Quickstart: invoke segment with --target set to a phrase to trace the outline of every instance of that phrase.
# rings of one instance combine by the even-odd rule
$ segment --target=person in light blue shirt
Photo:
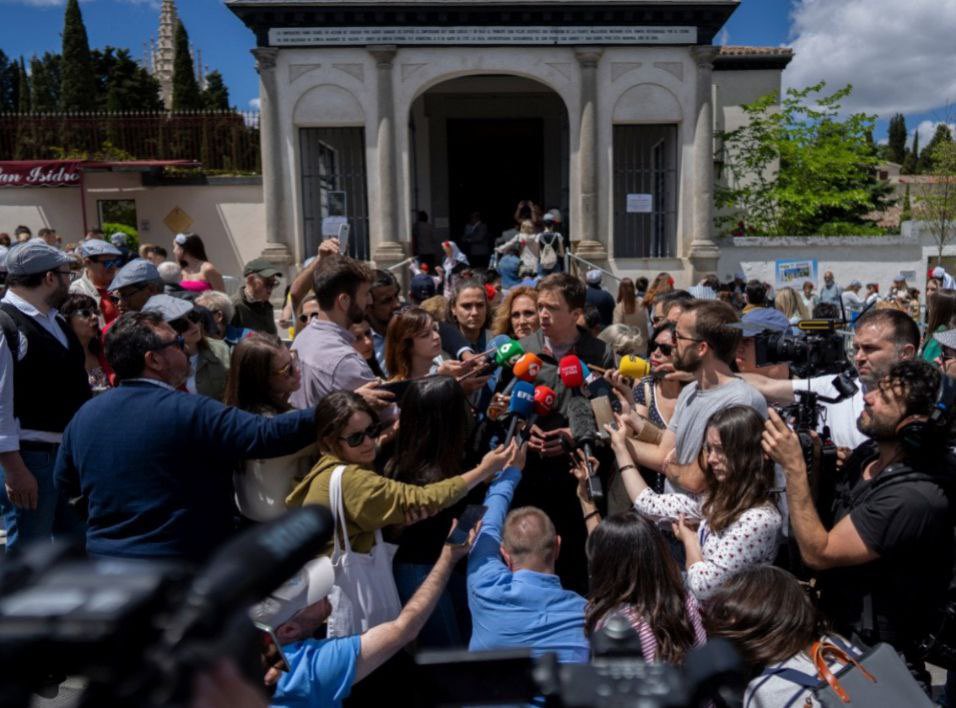
[[[555,652],[560,662],[584,663],[589,660],[589,645],[584,632],[586,598],[562,587],[554,569],[561,542],[550,519],[539,508],[523,507],[507,513],[525,461],[525,444],[510,465],[497,476],[488,490],[485,501],[487,508],[477,540],[468,560],[467,588],[473,627],[469,650],[528,647],[536,654]]]
[[[293,708],[338,708],[350,694],[354,684],[367,676],[415,639],[433,611],[455,566],[472,549],[479,527],[475,527],[462,545],[445,544],[433,568],[395,620],[371,628],[360,635],[319,640],[311,638],[328,618],[332,609],[328,596],[335,581],[335,573],[329,557],[321,557],[309,563],[296,575],[251,609],[250,616],[257,625],[270,628],[281,646],[282,654],[289,666],[286,672],[272,667],[265,676],[265,684],[276,686],[269,705]]]

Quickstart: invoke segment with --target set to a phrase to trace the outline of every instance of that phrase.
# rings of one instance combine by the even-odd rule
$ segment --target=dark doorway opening
[[[544,120],[539,118],[516,119],[447,119],[447,147],[449,186],[449,222],[451,239],[460,243],[462,233],[472,212],[479,211],[488,227],[489,240],[493,242],[504,231],[514,226],[514,209],[519,201],[530,199],[544,208],[542,197],[544,190]]]

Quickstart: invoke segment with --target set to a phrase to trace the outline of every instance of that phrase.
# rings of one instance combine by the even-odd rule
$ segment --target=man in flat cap
[[[69,292],[87,295],[97,301],[103,316],[103,324],[109,324],[120,314],[116,303],[108,290],[118,270],[123,264],[123,257],[119,249],[105,241],[96,239],[82,242],[77,249],[77,253],[83,258],[84,274],[70,285]]]
[[[109,286],[109,290],[118,297],[118,307],[120,314],[139,311],[153,295],[164,293],[165,284],[154,264],[144,259],[137,258],[124,265],[116,274]]]
[[[254,330],[276,335],[277,331],[273,308],[270,299],[281,275],[281,271],[265,258],[256,258],[245,264],[243,271],[245,285],[233,299],[235,311],[231,324],[233,328]]]
[[[76,411],[91,395],[86,371],[83,347],[70,326],[56,311],[67,297],[72,275],[69,256],[41,241],[29,241],[12,248],[7,255],[7,291],[0,306],[0,446],[0,471],[4,480],[0,491],[0,509],[7,532],[7,552],[16,552],[22,542],[51,538],[53,534],[72,530],[76,522],[64,500],[58,500],[53,483],[53,468],[64,430]]]

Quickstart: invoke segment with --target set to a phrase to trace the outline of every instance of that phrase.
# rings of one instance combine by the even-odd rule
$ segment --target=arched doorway
[[[546,85],[527,78],[507,75],[482,75],[456,78],[434,85],[413,101],[409,117],[409,135],[412,212],[427,211],[437,237],[460,241],[470,214],[480,212],[491,242],[514,225],[513,216],[517,202],[530,199],[545,209],[558,208],[562,214],[562,228],[567,236],[569,197],[569,161],[568,114],[562,98]]]

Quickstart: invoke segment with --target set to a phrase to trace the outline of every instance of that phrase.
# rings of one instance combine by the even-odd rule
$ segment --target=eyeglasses
[[[189,312],[185,315],[169,322],[170,325],[177,333],[182,334],[188,331],[193,324],[198,324],[202,322],[202,315],[198,312],[194,310]]]
[[[313,319],[317,318],[319,313],[314,312],[307,314],[301,314],[298,319],[301,324],[305,324],[309,322]]]
[[[651,351],[652,352],[658,350],[665,356],[670,356],[674,348],[674,345],[671,345],[659,343],[655,343]]]
[[[676,332],[675,333],[675,338],[680,340],[691,341],[696,343],[700,343],[704,341],[703,339],[684,336]]]
[[[274,373],[279,376],[288,377],[294,372],[298,371],[300,366],[297,352],[293,351],[289,351],[291,358],[289,362],[278,369],[274,370]]]
[[[344,441],[349,447],[354,448],[358,447],[362,444],[366,437],[373,440],[379,436],[383,427],[379,422],[371,425],[363,431],[357,432],[339,439]]]
[[[179,335],[173,339],[151,348],[147,351],[159,351],[169,347],[174,346],[185,352],[186,344],[184,337]]]
[[[278,277],[264,278],[260,277],[263,283],[263,286],[270,289],[275,288],[278,283]]]
[[[70,282],[74,281],[79,277],[79,273],[71,270],[65,270],[55,269],[51,271],[59,276],[66,276]]]
[[[71,316],[74,316],[82,318],[90,318],[94,317],[98,318],[101,314],[99,310],[94,308],[82,308],[73,312]]]
[[[147,283],[128,285],[115,291],[119,297],[117,298],[128,300],[133,297],[137,293],[149,287]]]
[[[120,267],[122,264],[122,259],[116,258],[115,259],[99,260],[92,261],[101,265],[107,269]]]

